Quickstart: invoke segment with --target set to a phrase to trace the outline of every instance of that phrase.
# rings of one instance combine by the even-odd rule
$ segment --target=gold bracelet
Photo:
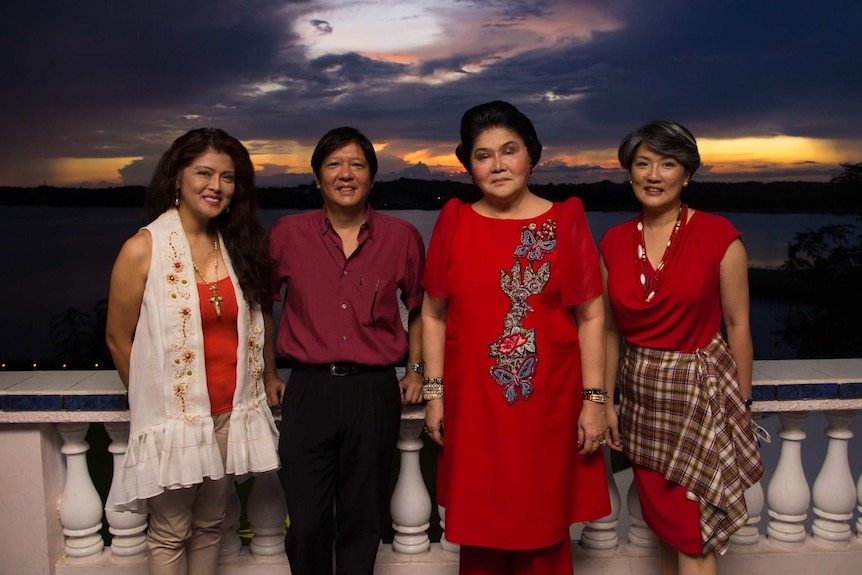
[[[600,404],[605,404],[608,398],[608,394],[606,390],[594,389],[583,389],[583,399],[591,401]]]
[[[428,401],[440,399],[443,399],[444,389],[442,377],[427,377],[423,379],[423,388],[422,392],[423,396],[423,400]]]

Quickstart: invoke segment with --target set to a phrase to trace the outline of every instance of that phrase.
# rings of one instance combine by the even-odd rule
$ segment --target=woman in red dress
[[[601,518],[611,512],[600,446],[606,427],[603,408],[604,312],[600,268],[581,202],[577,198],[557,205],[531,193],[527,181],[539,159],[542,148],[531,121],[509,103],[495,101],[472,108],[462,116],[461,141],[456,152],[483,196],[471,205],[453,199],[443,207],[431,239],[423,282],[426,292],[422,311],[427,433],[441,446],[436,499],[446,510],[446,538],[461,545],[460,574],[572,574],[569,524]]]
[[[632,463],[644,520],[659,539],[662,574],[716,574],[715,552],[724,553],[730,536],[748,520],[743,492],[762,477],[763,469],[751,427],[750,409],[753,349],[750,330],[747,256],[738,232],[726,218],[691,209],[681,202],[681,193],[701,163],[696,142],[689,130],[672,121],[653,121],[634,131],[622,141],[618,153],[620,163],[630,173],[633,192],[643,208],[637,217],[609,230],[599,244],[608,297],[606,386],[611,393],[619,372],[620,417],[609,404],[605,413],[610,426],[607,437],[610,448],[623,451]],[[722,318],[727,328],[727,343],[719,330]]]

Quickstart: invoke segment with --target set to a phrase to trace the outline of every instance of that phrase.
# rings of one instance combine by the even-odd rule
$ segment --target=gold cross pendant
[[[221,317],[221,309],[220,302],[224,299],[217,293],[216,288],[211,287],[212,292],[212,296],[208,300],[213,306],[215,310],[217,317]]]

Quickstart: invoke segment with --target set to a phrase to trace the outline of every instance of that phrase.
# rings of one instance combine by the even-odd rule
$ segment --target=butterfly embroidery
[[[522,229],[521,236],[521,243],[515,250],[514,257],[519,258],[525,257],[529,260],[535,261],[543,259],[545,254],[552,252],[556,246],[557,242],[556,238],[548,239],[538,239],[533,230],[526,226]]]
[[[504,398],[509,406],[513,405],[519,400],[528,401],[533,392],[534,386],[532,381],[535,374],[538,362],[538,356],[535,354],[526,355],[515,373],[504,365],[499,364],[492,366],[489,370],[490,375],[494,380],[502,389]]]

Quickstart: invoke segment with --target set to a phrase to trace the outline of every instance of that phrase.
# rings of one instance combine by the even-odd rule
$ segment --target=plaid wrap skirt
[[[651,349],[627,343],[620,364],[620,425],[625,455],[633,462],[662,474],[667,480],[682,486],[699,501],[701,534],[704,552],[715,551],[722,553],[726,550],[730,536],[746,523],[749,518],[743,492],[763,476],[763,467],[750,418],[739,389],[735,362],[729,348],[719,332],[705,348],[689,353]]]

